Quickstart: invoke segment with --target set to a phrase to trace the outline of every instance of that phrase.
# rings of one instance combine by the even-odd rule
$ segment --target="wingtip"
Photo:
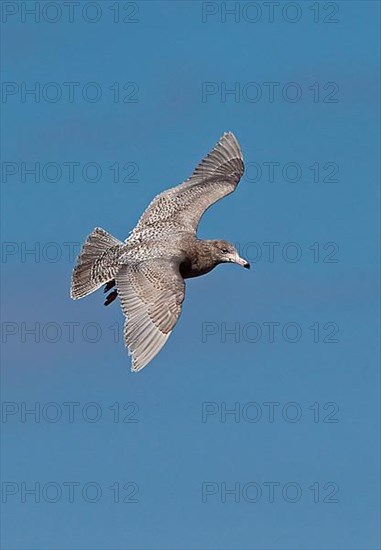
[[[73,288],[71,288],[70,291],[70,298],[73,300],[77,300],[82,296],[78,296],[75,292]]]
[[[221,146],[225,146],[233,152],[243,161],[243,155],[241,147],[239,142],[235,134],[231,131],[227,131],[225,132],[224,132],[219,141],[216,147]]]
[[[241,151],[240,145],[238,140],[234,132],[230,131],[225,131],[227,132],[224,132],[219,141],[222,142],[227,141],[233,144]]]
[[[233,132],[229,130],[229,131],[224,132],[222,136],[221,135],[221,139],[224,138],[232,138],[236,141],[238,141],[234,133],[235,132]]]
[[[138,364],[134,358],[135,357],[132,357],[131,366],[131,372],[132,372],[136,373],[141,371],[148,363]]]

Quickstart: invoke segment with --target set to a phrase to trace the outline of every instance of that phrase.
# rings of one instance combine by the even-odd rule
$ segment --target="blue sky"
[[[222,13],[236,3],[197,2],[83,3],[72,13],[62,4],[3,2],[2,186],[3,350],[2,548],[13,549],[379,549],[379,370],[378,366],[379,188],[379,6],[378,2],[281,3],[270,16],[266,3],[240,3],[235,14]],[[248,169],[235,194],[213,207],[200,223],[200,237],[229,239],[248,255],[253,267],[250,272],[235,266],[221,266],[207,276],[188,282],[182,316],[166,346],[144,371],[133,375],[121,336],[123,316],[117,303],[104,309],[101,291],[77,303],[69,299],[72,253],[96,225],[124,240],[153,195],[184,180],[226,129],[234,132],[240,141]],[[34,4],[39,16],[24,12]]]

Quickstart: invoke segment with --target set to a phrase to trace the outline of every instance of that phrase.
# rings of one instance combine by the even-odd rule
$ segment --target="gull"
[[[131,371],[139,372],[157,355],[168,339],[179,318],[185,294],[185,279],[205,275],[220,263],[234,263],[250,269],[250,264],[243,258],[232,244],[224,240],[202,240],[197,237],[197,228],[201,217],[210,206],[236,189],[244,170],[243,158],[240,145],[232,132],[223,133],[217,144],[198,165],[191,176],[182,183],[159,194],[151,202],[126,240],[122,242],[101,228],[95,228],[85,241],[73,270],[70,295],[74,300],[87,296],[104,285],[104,292],[109,292],[104,305],[110,305],[118,296],[125,316],[124,340],[132,359]]]

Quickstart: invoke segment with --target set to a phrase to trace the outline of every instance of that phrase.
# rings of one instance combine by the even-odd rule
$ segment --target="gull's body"
[[[106,306],[119,296],[126,319],[124,334],[125,343],[132,357],[132,371],[138,371],[145,367],[165,344],[180,315],[185,293],[184,279],[199,276],[209,272],[219,263],[233,262],[249,268],[248,262],[240,257],[234,246],[223,240],[201,240],[197,238],[197,226],[202,215],[214,202],[234,191],[243,173],[244,168],[242,154],[238,142],[232,133],[225,133],[216,146],[199,164],[191,177],[183,183],[158,195],[147,208],[126,241],[122,242],[102,229],[96,228],[88,237],[79,256],[73,273],[71,295],[73,299],[82,298],[106,284],[105,291],[110,291],[116,284],[116,289],[109,294],[105,302]]]

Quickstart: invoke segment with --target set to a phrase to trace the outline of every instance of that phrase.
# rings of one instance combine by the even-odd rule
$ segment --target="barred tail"
[[[121,245],[123,243],[101,228],[95,228],[91,234],[87,238],[77,259],[76,265],[73,271],[70,295],[74,299],[79,299],[95,291],[106,282],[112,280],[114,276],[112,267],[105,265],[103,266],[101,262],[98,262],[106,251],[113,247]]]

